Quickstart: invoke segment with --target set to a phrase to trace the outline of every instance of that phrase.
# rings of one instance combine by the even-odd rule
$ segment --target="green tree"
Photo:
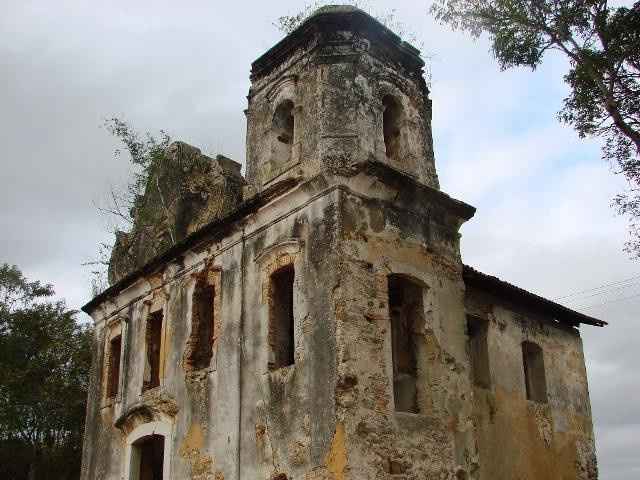
[[[149,187],[149,180],[152,175],[166,160],[165,150],[171,142],[171,137],[161,129],[157,138],[148,132],[142,135],[135,130],[123,119],[114,117],[104,121],[104,128],[122,143],[131,163],[132,170],[129,183],[122,189],[111,188],[109,207],[99,209],[121,223],[120,227],[131,228],[135,222],[134,214],[140,200]],[[115,149],[114,155],[117,159],[122,153],[122,149]]]
[[[76,323],[74,311],[68,309],[63,301],[52,301],[53,287],[36,281],[28,281],[17,267],[2,263],[0,267],[0,478],[23,479],[71,479],[79,476],[82,441],[91,353],[91,328]]]
[[[561,121],[573,126],[581,137],[594,136],[603,139],[603,157],[611,161],[617,173],[622,173],[628,181],[629,189],[615,198],[614,203],[620,213],[629,216],[631,238],[625,249],[640,259],[640,1],[629,7],[611,7],[606,0],[437,0],[430,10],[440,22],[470,32],[474,37],[486,32],[491,40],[493,52],[502,70],[523,65],[534,69],[541,63],[546,52],[552,50],[558,51],[569,60],[569,69],[564,78],[571,91],[558,115]]]

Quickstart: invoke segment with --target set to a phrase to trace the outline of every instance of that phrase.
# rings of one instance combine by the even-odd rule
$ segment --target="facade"
[[[112,258],[111,287],[83,307],[95,320],[94,375],[90,389],[82,467],[82,480],[213,479],[217,480],[476,479],[597,479],[595,451],[580,324],[602,326],[606,323],[575,312],[462,264],[459,227],[474,215],[474,208],[439,191],[431,137],[431,107],[419,52],[363,12],[351,7],[326,7],[253,63],[247,113],[247,174],[242,178],[239,165],[223,156],[212,159],[186,144],[174,143],[154,184],[163,186],[161,198],[150,187],[137,208],[134,230],[119,235]]]

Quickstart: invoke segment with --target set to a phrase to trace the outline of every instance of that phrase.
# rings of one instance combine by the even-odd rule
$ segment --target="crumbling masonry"
[[[246,180],[240,173],[240,165],[224,157],[209,158],[184,143],[174,143],[136,210],[137,220],[132,232],[119,234],[110,266],[111,287],[83,307],[95,319],[94,376],[90,389],[82,467],[82,480],[158,480],[162,479],[269,480],[425,479],[542,480],[597,479],[597,468],[580,324],[601,326],[605,324],[465,266],[460,257],[459,228],[474,215],[474,208],[439,191],[431,137],[431,107],[419,52],[363,12],[349,6],[323,8],[253,63],[248,99]]]

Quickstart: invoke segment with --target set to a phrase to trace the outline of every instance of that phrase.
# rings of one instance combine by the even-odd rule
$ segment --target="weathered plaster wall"
[[[513,305],[474,289],[469,289],[466,298],[467,312],[489,320],[488,340],[491,389],[474,388],[474,421],[480,458],[480,478],[537,479],[541,478],[593,480],[597,478],[594,442],[586,374],[582,345],[578,331],[541,317],[517,305]],[[526,399],[522,346],[523,340],[533,342],[542,347],[547,387],[548,402],[544,404]]]
[[[323,287],[336,283],[337,191],[331,189],[322,196],[312,187],[310,192],[300,190],[273,202],[269,207],[247,219],[226,237],[203,244],[156,274],[142,280],[95,312],[97,331],[95,360],[98,375],[91,391],[83,479],[116,479],[123,474],[127,435],[144,422],[159,421],[167,423],[171,428],[171,478],[269,478],[278,471],[300,476],[313,465],[323,464],[334,430],[335,336],[329,289]],[[296,364],[274,372],[268,371],[268,278],[274,269],[290,262],[295,265]],[[185,371],[184,355],[191,328],[192,295],[197,278],[205,268],[219,270],[221,280],[220,319],[221,329],[210,367],[199,371]],[[145,363],[145,321],[149,313],[162,309],[164,318],[159,387],[142,392]],[[114,399],[106,399],[102,376],[106,375],[104,348],[110,325],[127,324],[124,340],[120,394]],[[291,200],[301,207],[291,211]]]
[[[580,340],[576,331],[556,326],[472,290],[466,291],[462,280],[457,231],[463,219],[420,196],[419,191],[400,192],[392,182],[381,179],[372,187],[372,178],[363,173],[350,178],[320,176],[288,192],[235,226],[223,238],[207,240],[161,271],[138,282],[97,312],[96,379],[92,392],[87,435],[93,440],[85,452],[84,479],[116,479],[122,474],[127,434],[144,422],[163,420],[172,427],[171,468],[173,478],[209,479],[268,478],[285,473],[289,479],[434,478],[564,478],[595,479],[595,463],[587,386]],[[389,274],[404,274],[423,285],[423,319],[418,338],[418,414],[394,411],[387,279]],[[221,272],[221,331],[210,369],[186,373],[182,359],[190,332],[191,300],[197,276],[206,268]],[[295,365],[274,371],[268,369],[269,274],[287,264],[295,265]],[[471,386],[465,314],[479,315],[490,320],[489,341],[492,388],[488,390]],[[149,312],[162,307],[165,313],[161,388],[140,394],[144,367],[144,320]],[[125,319],[122,392],[118,401],[106,403],[102,395],[102,362],[109,329],[119,319]],[[549,402],[546,406],[525,400],[520,343],[526,339],[537,342],[545,353]]]
[[[321,462],[331,440],[334,422],[333,384],[335,377],[335,338],[329,286],[336,283],[336,243],[337,221],[336,194],[330,194],[314,201],[298,212],[280,211],[285,217],[261,231],[247,243],[246,258],[245,325],[244,335],[246,348],[243,364],[242,419],[243,442],[240,462],[242,478],[267,478],[278,473],[286,473],[289,478],[299,478],[313,466]],[[295,270],[294,298],[295,364],[272,371],[268,369],[268,348],[269,276],[276,268],[293,263]]]

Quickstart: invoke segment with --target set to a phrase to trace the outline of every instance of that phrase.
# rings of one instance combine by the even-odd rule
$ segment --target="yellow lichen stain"
[[[202,446],[204,442],[204,437],[202,429],[198,423],[192,423],[187,433],[184,438],[179,450],[181,456],[186,457],[191,451],[195,450],[199,450]]]
[[[525,400],[520,394],[495,387],[495,414],[489,419],[489,410],[488,399],[479,399],[475,406],[476,428],[480,458],[480,478],[546,479],[571,480],[576,478],[576,466],[578,461],[576,443],[580,438],[590,438],[589,431],[580,431],[580,420],[574,421],[570,412],[569,423],[577,428],[569,433],[554,431],[548,404],[534,404]]]
[[[325,461],[328,470],[332,475],[334,480],[344,480],[345,476],[344,475],[345,468],[347,464],[347,458],[345,444],[345,436],[344,425],[338,421],[332,442],[331,447]]]
[[[191,478],[195,480],[202,480],[211,478],[211,474],[213,465],[213,460],[210,456],[202,454],[200,451],[204,443],[204,435],[201,426],[193,422],[184,438],[179,450],[179,454],[184,458],[188,459],[191,464]]]

